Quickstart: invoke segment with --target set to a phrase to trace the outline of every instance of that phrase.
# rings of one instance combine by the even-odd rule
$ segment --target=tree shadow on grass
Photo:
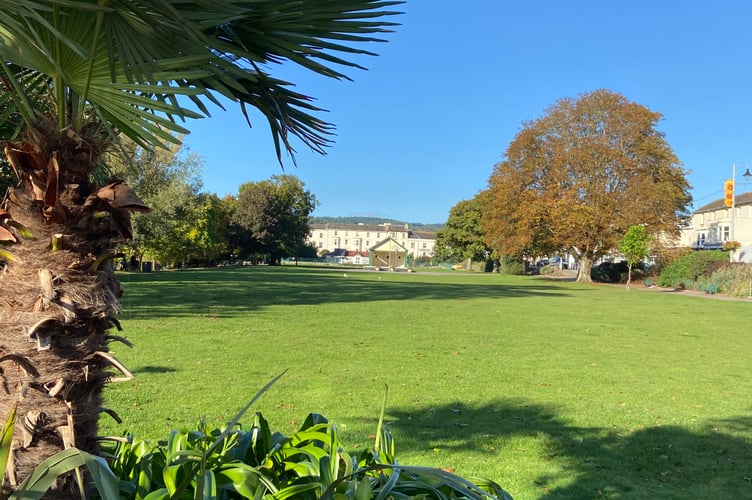
[[[633,499],[654,498],[712,498],[716,499],[749,498],[752,485],[752,417],[746,416],[707,423],[701,431],[693,432],[677,426],[664,426],[618,431],[612,429],[572,427],[557,416],[555,409],[518,400],[502,400],[476,407],[456,404],[416,409],[389,410],[388,414],[393,420],[392,427],[399,450],[421,451],[430,448],[487,455],[489,460],[505,461],[505,469],[516,470],[513,461],[521,453],[503,449],[509,442],[519,447],[520,437],[532,438],[535,458],[540,464],[541,475],[531,479],[525,498],[559,498],[563,499],[608,498]],[[506,488],[505,478],[492,478]]]
[[[135,374],[142,373],[160,374],[174,372],[178,370],[172,367],[162,366],[154,366],[146,365],[131,371]]]
[[[492,276],[470,283],[444,278],[426,277],[419,274],[371,273],[309,269],[301,270],[284,267],[270,268],[260,267],[134,274],[121,274],[120,279],[124,289],[122,304],[130,319],[138,318],[187,316],[200,314],[221,317],[229,317],[273,305],[312,305],[324,303],[339,303],[433,299],[456,300],[484,297],[566,296],[572,291],[555,282],[532,281],[523,285],[504,283]]]

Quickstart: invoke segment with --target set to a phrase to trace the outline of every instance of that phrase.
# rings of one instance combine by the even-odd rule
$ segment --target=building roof
[[[368,232],[408,232],[408,238],[434,240],[436,236],[435,232],[425,231],[410,230],[407,224],[392,224],[388,223],[382,224],[360,224],[338,223],[316,223],[310,225],[310,231],[321,230],[365,231]]]
[[[722,198],[713,201],[699,208],[695,211],[693,213],[697,214],[702,213],[713,212],[718,210],[722,210],[727,208],[724,203],[724,199]],[[735,206],[752,205],[752,193],[746,192],[735,196]]]
[[[411,230],[408,236],[409,238],[413,238],[431,240],[435,240],[436,236],[437,235],[433,232],[423,231],[417,231]]]
[[[408,231],[408,224],[392,224],[388,223],[382,224],[360,224],[338,223],[315,223],[310,225],[311,230],[322,229],[331,229],[353,231],[372,231],[377,232],[400,231]]]
[[[407,249],[393,238],[389,237],[377,243],[370,248],[371,251],[394,251],[407,252]],[[385,250],[381,250],[381,247],[385,247],[384,246],[391,241],[391,245]],[[398,246],[399,250],[396,249]]]

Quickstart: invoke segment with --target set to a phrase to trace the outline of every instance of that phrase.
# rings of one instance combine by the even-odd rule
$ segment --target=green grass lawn
[[[262,397],[257,407],[280,432],[293,432],[309,412],[321,413],[337,424],[342,438],[354,451],[368,445],[375,430],[385,385],[390,386],[387,416],[401,463],[451,468],[461,475],[493,478],[519,499],[550,498],[743,498],[752,496],[752,304],[633,289],[520,277],[483,274],[360,273],[287,266],[279,268],[251,268],[121,275],[124,288],[122,323],[133,350],[115,342],[111,351],[137,375],[135,381],[111,386],[106,393],[107,404],[125,420],[121,426],[103,416],[102,431],[113,435],[128,431],[140,437],[165,438],[171,428],[194,427],[201,416],[212,426],[223,425],[271,378],[289,367],[288,373]]]

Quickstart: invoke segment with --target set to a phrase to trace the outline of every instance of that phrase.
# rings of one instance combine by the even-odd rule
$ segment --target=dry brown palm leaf
[[[67,217],[64,209],[59,201],[59,165],[56,154],[54,152],[47,165],[45,179],[44,177],[45,184],[43,213],[44,217],[49,221],[61,223],[65,222]]]
[[[125,209],[113,209],[111,211],[113,224],[120,235],[127,240],[133,239],[131,216],[129,211]]]
[[[0,208],[0,242],[9,242],[14,243],[18,241],[16,237],[10,229],[6,227],[7,223],[12,220],[9,213],[4,209]]]
[[[10,242],[14,243],[17,242],[17,239],[11,231],[2,226],[0,226],[0,242]]]
[[[36,201],[44,201],[47,182],[47,163],[31,144],[27,143],[23,143],[15,147],[6,146],[4,150],[6,157],[18,179],[23,181],[28,191]]]
[[[130,187],[121,180],[114,180],[99,189],[96,194],[90,195],[85,202],[85,206],[92,208],[105,210],[110,213],[113,225],[118,233],[127,240],[132,238],[132,229],[130,213],[135,211],[144,213],[148,213],[151,209],[145,205]]]
[[[115,180],[99,189],[96,195],[99,199],[106,201],[113,208],[146,213],[150,212],[150,208],[143,203],[143,202],[130,187],[121,180]]]

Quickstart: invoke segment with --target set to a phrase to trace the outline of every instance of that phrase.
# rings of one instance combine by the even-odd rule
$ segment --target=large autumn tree
[[[370,53],[360,47],[391,28],[389,7],[400,2],[367,0],[0,0],[0,139],[4,139],[4,155],[20,184],[8,191],[0,207],[0,331],[3,337],[0,346],[0,419],[9,415],[12,406],[18,404],[18,425],[6,484],[12,488],[45,458],[62,449],[74,446],[87,451],[97,451],[97,422],[102,409],[101,392],[106,382],[130,378],[130,372],[108,353],[108,342],[124,339],[108,332],[118,324],[120,286],[110,265],[118,244],[131,236],[129,212],[149,210],[132,189],[119,180],[97,184],[91,179],[121,135],[148,149],[178,142],[177,135],[186,133],[185,120],[207,116],[211,107],[235,105],[250,119],[249,110],[254,107],[266,119],[279,157],[299,142],[321,153],[331,140],[332,125],[321,119],[312,98],[272,75],[278,63],[290,62],[327,78],[346,79],[342,69],[358,67],[357,56]]]
[[[578,97],[559,100],[539,118],[526,124],[507,148],[503,161],[496,165],[484,194],[485,201],[483,226],[490,245],[504,255],[536,254],[559,250],[569,251],[579,262],[577,281],[589,282],[593,262],[616,247],[629,226],[643,225],[650,234],[661,236],[677,235],[691,199],[685,171],[663,134],[657,128],[662,115],[609,90],[598,90]]]

